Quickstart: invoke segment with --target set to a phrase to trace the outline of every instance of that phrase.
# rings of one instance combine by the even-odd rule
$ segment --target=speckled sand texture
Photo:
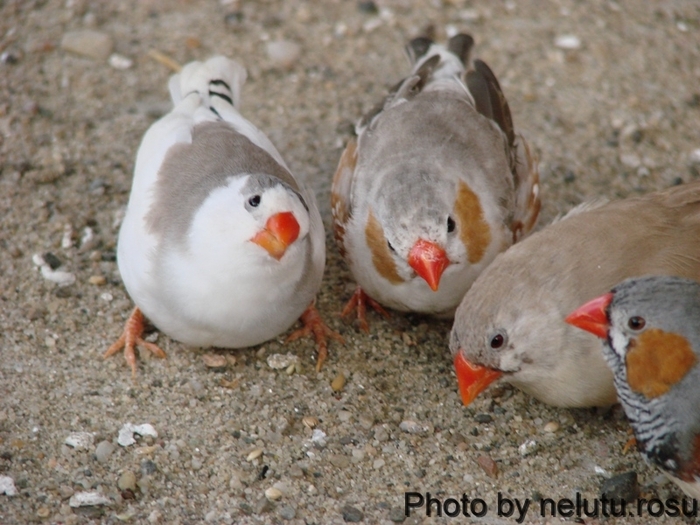
[[[462,29],[474,34],[477,54],[493,68],[509,100],[515,122],[541,157],[543,224],[585,199],[634,195],[698,178],[700,169],[700,12],[697,1],[529,0],[374,0],[188,0],[9,0],[0,3],[0,493],[0,512],[1,524],[50,523],[221,524],[240,523],[458,523],[458,519],[426,517],[424,508],[403,520],[404,491],[442,498],[482,498],[489,508],[481,523],[516,523],[516,518],[496,515],[497,495],[534,500],[524,522],[559,522],[559,517],[539,517],[537,498],[597,497],[605,477],[636,470],[643,498],[681,496],[678,490],[642,462],[636,451],[622,452],[631,433],[620,410],[554,410],[501,383],[493,386],[468,408],[461,406],[447,346],[449,323],[395,313],[388,322],[371,313],[369,336],[336,317],[354,286],[330,236],[329,187],[336,163],[355,122],[408,70],[402,45],[432,23],[440,39]],[[292,169],[315,188],[328,230],[328,266],[318,305],[330,325],[345,335],[346,347],[333,344],[323,372],[315,373],[313,343],[307,339],[282,346],[283,337],[255,348],[237,351],[193,350],[159,334],[167,361],[141,356],[136,383],[121,356],[104,361],[100,355],[118,336],[132,305],[120,281],[114,254],[118,227],[128,196],[135,153],[144,131],[170,107],[166,87],[171,71],[154,50],[180,64],[224,53],[246,64],[250,78],[243,90],[243,113],[271,137]],[[290,353],[300,358],[292,374],[268,365],[270,355]],[[679,518],[611,519],[605,523],[682,523]]]

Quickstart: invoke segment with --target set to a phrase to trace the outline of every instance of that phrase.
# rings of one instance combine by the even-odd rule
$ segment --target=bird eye
[[[498,333],[492,337],[489,344],[492,349],[499,349],[503,347],[505,345],[506,341],[504,334],[500,333]]]
[[[395,253],[396,251],[395,249],[390,242],[390,241],[387,240],[387,245],[390,250],[391,251]]]
[[[447,231],[448,233],[452,233],[455,230],[456,226],[455,221],[450,217],[448,217],[447,222]]]
[[[261,199],[260,195],[254,195],[248,200],[248,204],[252,207],[258,207],[261,201]]]
[[[631,330],[638,331],[645,327],[646,322],[644,318],[638,316],[634,316],[628,319],[628,326]]]

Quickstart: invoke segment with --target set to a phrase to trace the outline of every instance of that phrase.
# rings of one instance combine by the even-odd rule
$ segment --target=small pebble
[[[301,55],[301,46],[294,42],[286,40],[277,40],[279,41],[267,42],[267,52],[268,56],[276,67],[287,70],[292,68],[299,59]]]
[[[554,42],[555,46],[561,49],[572,50],[580,49],[582,44],[580,38],[574,35],[563,35],[556,37]]]
[[[146,459],[141,462],[140,468],[142,476],[146,477],[155,474],[158,470],[157,466],[153,460]]]
[[[602,484],[601,491],[601,496],[616,500],[623,499],[628,502],[636,500],[640,494],[640,488],[638,483],[637,474],[634,470],[625,473],[617,475],[605,480]]]
[[[121,474],[118,480],[117,485],[119,489],[123,491],[127,490],[136,491],[136,477],[134,473],[130,471],[126,471]]]
[[[345,505],[341,510],[343,519],[345,522],[356,523],[362,521],[364,518],[364,514],[360,510],[355,507],[349,505]]]
[[[265,496],[268,500],[272,501],[276,501],[280,499],[283,495],[282,491],[275,487],[269,487],[269,488],[265,490]]]
[[[73,508],[81,507],[109,505],[111,501],[99,492],[92,492],[79,492],[74,494],[69,501],[69,506]]]
[[[94,443],[94,435],[89,432],[75,432],[67,436],[64,442],[67,445],[77,450],[84,450],[91,449]]]
[[[79,30],[65,33],[61,41],[61,48],[67,51],[98,60],[106,60],[112,52],[114,45],[112,38],[107,34],[101,32],[90,30]]]
[[[68,286],[76,282],[76,278],[74,273],[52,269],[42,256],[38,254],[34,254],[32,258],[33,263],[40,268],[41,273],[44,278],[59,285],[59,287]]]
[[[107,462],[109,458],[114,451],[115,447],[111,442],[105,440],[100,442],[97,446],[95,450],[95,456],[98,462],[103,463]]]
[[[133,65],[133,61],[129,58],[119,54],[113,53],[115,54],[110,55],[108,63],[112,68],[119,70],[125,70],[131,68]]]
[[[530,454],[535,450],[537,445],[535,440],[529,440],[519,445],[518,450],[521,456],[526,456]]]
[[[690,155],[690,162],[693,164],[700,164],[700,148],[692,151]]]
[[[47,252],[43,255],[43,259],[46,264],[48,264],[51,270],[55,270],[59,268],[62,264],[61,260],[51,252]]]
[[[485,424],[487,423],[491,423],[493,420],[492,416],[488,414],[484,413],[479,413],[474,418],[476,422]]]
[[[490,456],[486,455],[481,455],[476,458],[477,463],[484,471],[489,477],[496,478],[498,475],[498,465]]]
[[[251,462],[263,455],[263,450],[262,448],[258,448],[253,450],[246,456],[246,460],[250,462]]]
[[[544,431],[548,433],[553,433],[559,430],[560,426],[558,422],[554,421],[552,421],[547,423],[544,427]]]
[[[338,392],[342,391],[346,383],[346,378],[343,373],[339,373],[333,380],[331,383],[331,387],[334,392]]]
[[[302,420],[302,422],[306,427],[310,429],[314,429],[319,423],[319,422],[318,418],[311,416],[305,416]]]
[[[327,444],[327,437],[326,433],[321,430],[317,428],[313,430],[312,436],[310,440],[312,444],[319,448],[324,448]]]
[[[373,14],[375,15],[379,13],[379,11],[375,2],[371,0],[367,1],[358,1],[358,7],[359,11],[366,14]]]
[[[411,420],[405,420],[400,423],[399,428],[403,431],[412,434],[419,434],[425,432],[425,428],[416,422]]]
[[[285,520],[291,520],[295,518],[296,512],[294,508],[289,505],[280,505],[278,512],[281,518]]]
[[[273,354],[269,356],[266,361],[269,366],[274,369],[285,369],[292,365],[298,364],[298,356],[290,353],[285,354]]]
[[[227,365],[227,361],[225,356],[217,354],[207,353],[202,356],[202,359],[206,367],[216,370],[221,371],[225,369]]]
[[[101,275],[91,275],[89,279],[89,283],[93,285],[100,286],[101,286],[105,285],[107,281],[105,277]]]
[[[17,494],[17,490],[15,486],[14,481],[10,476],[0,475],[0,494],[4,494],[8,496],[13,496]]]
[[[48,517],[50,514],[50,510],[47,506],[43,506],[38,509],[36,513],[38,517],[43,519]]]
[[[136,441],[133,434],[137,434],[145,437],[148,436],[155,438],[159,435],[152,425],[148,424],[135,425],[131,423],[126,423],[120,430],[118,436],[118,444],[123,447],[133,445]]]

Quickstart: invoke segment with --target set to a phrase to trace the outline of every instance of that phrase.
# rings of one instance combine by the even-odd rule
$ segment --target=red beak
[[[567,316],[565,320],[567,323],[587,331],[603,339],[607,338],[609,323],[607,315],[607,309],[613,297],[613,293],[607,293],[586,303]]]
[[[251,240],[253,243],[257,244],[263,248],[274,258],[278,260],[282,258],[288,247],[297,239],[300,229],[299,223],[291,212],[281,212],[270,217],[267,221],[264,229],[257,233]]]
[[[454,364],[461,396],[464,405],[467,406],[483,391],[494,381],[502,375],[502,372],[479,365],[475,365],[469,362],[463,355],[461,349],[455,357]]]
[[[437,291],[438,289],[441,276],[445,269],[450,263],[445,252],[441,247],[434,243],[420,238],[415,244],[409,253],[408,260],[409,264],[419,276],[425,280],[433,291]]]

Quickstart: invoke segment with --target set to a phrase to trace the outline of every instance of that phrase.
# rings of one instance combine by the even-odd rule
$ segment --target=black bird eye
[[[456,226],[455,221],[450,217],[448,217],[447,222],[447,231],[448,233],[452,233],[455,230]]]
[[[628,319],[628,327],[632,330],[636,331],[640,330],[645,327],[646,322],[644,318],[638,316],[634,316]]]
[[[504,335],[499,333],[493,336],[490,341],[490,347],[493,349],[498,349],[504,346],[505,342],[505,338]]]
[[[260,195],[254,195],[248,200],[248,204],[252,207],[258,207],[261,201],[261,199]]]
[[[390,250],[391,251],[395,253],[396,251],[395,249],[389,241],[387,239],[387,245]]]

